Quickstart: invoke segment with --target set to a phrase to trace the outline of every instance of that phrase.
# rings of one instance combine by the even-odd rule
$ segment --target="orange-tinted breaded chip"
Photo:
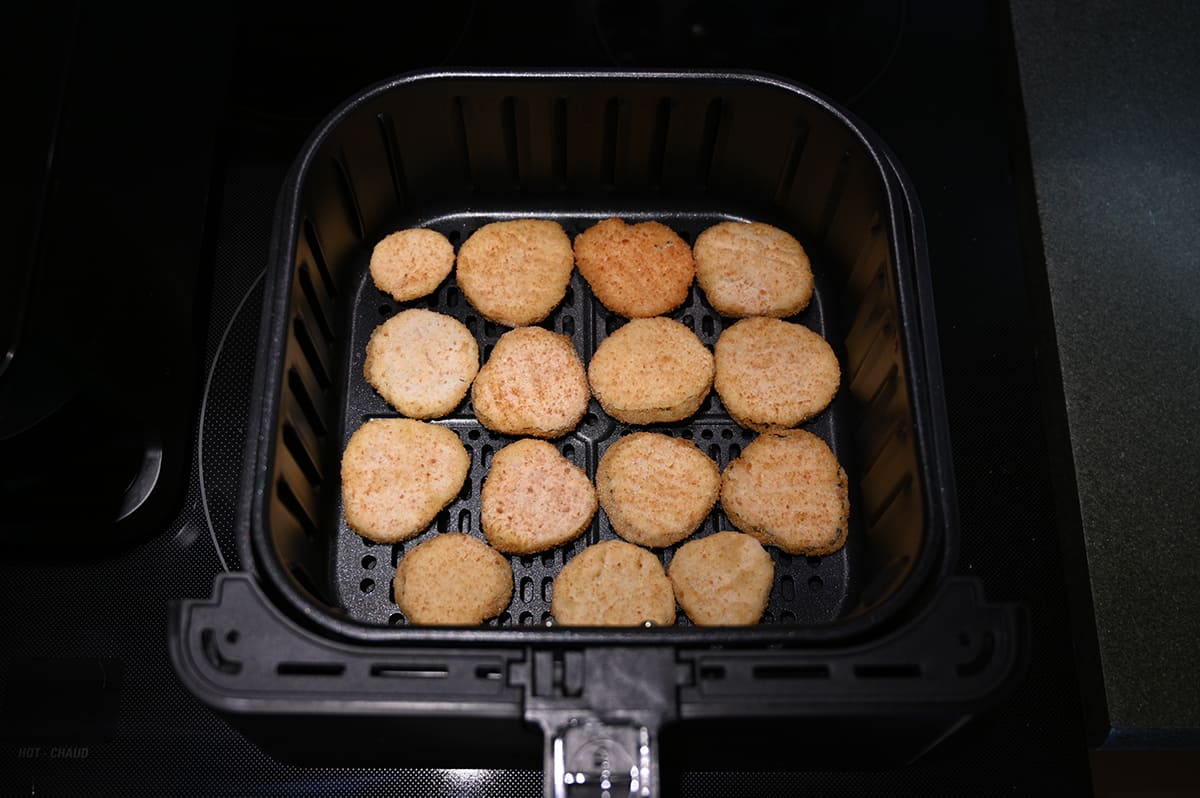
[[[563,299],[574,266],[570,239],[557,222],[537,219],[519,219],[487,224],[475,231],[462,245],[457,258],[456,280],[465,297],[484,317],[508,326],[531,325],[545,319]]]
[[[675,600],[670,581],[657,557],[645,549],[626,542],[610,540],[600,542],[585,549],[566,564],[555,579],[552,588],[552,612],[558,624],[585,626],[640,626],[647,620],[660,625],[673,624],[676,616]]]
[[[597,508],[596,492],[586,472],[566,459],[552,444],[542,440],[522,439],[502,448],[495,454],[481,491],[481,524],[488,541],[499,551],[511,554],[530,554],[540,552],[573,540],[587,529]]]
[[[393,232],[375,246],[370,261],[369,269],[375,286],[398,302],[403,302],[426,296],[434,291],[452,270],[455,259],[453,247],[446,237],[437,231],[421,228],[414,228]]]
[[[840,367],[836,356],[829,344],[818,334],[801,325],[770,318],[742,319],[723,331],[714,347],[715,361],[714,386],[730,416],[741,426],[760,431],[780,430],[795,427],[826,408],[836,393],[840,382]]]
[[[773,545],[791,554],[826,555],[844,546],[848,529],[849,505],[847,475],[826,443],[818,437],[804,430],[795,429],[779,433],[764,433],[748,445],[739,457],[727,466],[722,477],[721,505],[733,525],[766,545]]]
[[[630,424],[649,424],[680,420],[694,414],[711,391],[714,371],[713,355],[690,328],[665,316],[646,319],[634,319],[618,329],[598,346],[588,367],[588,380],[597,399],[609,415]]]
[[[421,543],[406,554],[398,564],[393,581],[393,590],[397,605],[411,625],[475,625],[501,613],[510,602],[513,591],[513,577],[511,567],[506,558],[482,541],[463,534],[443,533]]]
[[[807,254],[796,239],[784,231],[764,223],[722,222],[707,229],[698,236],[693,249],[699,285],[715,310],[723,316],[734,317],[762,316],[785,317],[798,313],[808,305],[813,292],[813,275]]]
[[[594,294],[607,309],[629,318],[645,318],[665,314],[683,304],[696,273],[691,248],[670,227],[651,221],[629,225],[620,219],[610,218],[594,225],[576,237],[574,245],[575,259],[581,274],[589,284]]]
[[[365,423],[353,433],[343,455],[341,467],[343,505],[347,525],[364,537],[380,543],[396,543],[413,537],[428,527],[438,513],[457,496],[469,471],[470,457],[456,434],[446,427],[410,419],[375,419]]]
[[[749,625],[758,622],[767,606],[774,580],[774,563],[760,543],[751,536],[731,531],[722,532],[685,543],[674,554],[668,572],[678,602],[692,622],[702,626],[725,625]]]
[[[520,327],[501,336],[475,380],[471,392],[474,411],[479,421],[489,429],[509,435],[551,438],[566,434],[577,426],[586,412],[590,394],[583,365],[570,338],[538,327]]]

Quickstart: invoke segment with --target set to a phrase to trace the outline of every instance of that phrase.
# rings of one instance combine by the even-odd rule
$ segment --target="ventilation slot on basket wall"
[[[306,386],[299,372],[294,368],[289,368],[287,377],[288,387],[309,426],[318,437],[324,436],[327,431],[323,418]]]
[[[345,162],[343,153],[341,157],[332,159],[340,196],[349,224],[350,229],[357,239],[362,240],[365,235],[365,228],[362,213],[349,171]]]
[[[285,479],[281,478],[277,482],[277,495],[282,505],[297,522],[305,534],[311,539],[316,539],[319,533],[317,526],[291,487]]]
[[[616,184],[618,138],[622,104],[617,98],[611,98],[606,102],[604,110],[604,123],[601,176],[603,189],[613,189]]]
[[[394,125],[391,116],[386,113],[380,113],[376,116],[388,165],[393,189],[399,210],[407,209],[407,197],[404,168]]]
[[[308,269],[301,265],[298,274],[298,279],[301,289],[319,329],[326,342],[331,344],[334,340],[334,335],[332,327],[326,313],[324,304],[319,298]]]
[[[310,220],[306,218],[302,224],[304,239],[323,282],[326,292],[331,296],[337,296],[337,291],[334,281],[314,227]]]
[[[293,322],[294,335],[303,355],[315,378],[322,389],[327,389],[332,386],[331,379],[308,330],[302,319],[298,315]]]
[[[795,121],[795,131],[784,162],[780,170],[774,197],[774,203],[778,206],[784,206],[791,192],[808,137],[809,131],[808,123],[802,118]]]
[[[723,101],[718,97],[709,102],[706,110],[701,142],[701,147],[698,162],[699,170],[697,176],[698,187],[702,189],[708,188],[714,164],[716,160],[718,143],[723,111]]]
[[[454,135],[455,145],[461,153],[462,174],[465,182],[465,188],[470,191],[474,191],[471,156],[468,142],[466,110],[464,98],[460,96],[454,98],[454,112],[455,116]]]
[[[315,459],[310,453],[296,428],[289,422],[285,422],[283,426],[283,443],[311,485],[315,487],[320,485],[323,480]]]
[[[849,151],[843,151],[818,225],[818,233],[817,238],[822,241],[826,241],[834,219],[840,207],[849,176],[851,163],[851,155]]]
[[[648,166],[648,176],[651,187],[655,189],[661,189],[665,170],[667,144],[669,135],[672,109],[672,101],[668,98],[663,98],[658,102],[655,114],[655,119],[651,142],[651,148]]]
[[[553,112],[552,174],[556,186],[561,190],[565,190],[567,186],[567,126],[567,100],[563,98],[558,98],[554,101]]]
[[[517,117],[517,107],[515,98],[506,96],[501,103],[502,135],[506,160],[513,189],[521,186],[519,147]]]

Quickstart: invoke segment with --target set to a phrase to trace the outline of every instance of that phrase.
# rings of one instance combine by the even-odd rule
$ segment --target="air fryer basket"
[[[185,605],[174,627],[176,664],[196,691],[218,706],[246,714],[267,713],[242,693],[271,694],[271,713],[356,714],[320,703],[311,688],[378,698],[402,716],[442,716],[377,678],[429,670],[455,700],[474,695],[464,715],[525,718],[544,727],[548,770],[570,773],[570,755],[598,736],[637,752],[665,721],[750,716],[769,703],[794,715],[911,701],[959,708],[994,691],[1017,657],[1012,609],[986,605],[975,586],[949,578],[958,531],[920,213],[906,181],[875,137],[819,96],[773,78],[748,74],[442,73],[405,76],[367,90],[334,113],[314,135],[288,175],[276,214],[238,536],[251,574],[225,576],[212,603]],[[774,552],[776,581],[763,625],[737,629],[700,629],[681,621],[668,629],[563,629],[548,621],[552,577],[586,544],[615,536],[602,512],[580,541],[541,555],[511,558],[516,584],[509,611],[481,629],[407,627],[389,592],[392,571],[405,550],[447,529],[479,536],[479,490],[492,454],[511,440],[476,423],[468,400],[443,422],[460,435],[473,460],[464,490],[423,536],[396,546],[372,545],[347,529],[340,508],[339,459],[349,435],[366,419],[395,415],[361,377],[365,343],[375,325],[401,308],[373,287],[366,267],[372,245],[391,230],[422,225],[442,231],[457,245],[485,222],[522,216],[557,219],[572,236],[607,216],[660,220],[689,240],[722,219],[766,220],[795,234],[812,256],[817,288],[811,307],[796,318],[829,339],[842,362],[843,386],[831,407],[806,426],[829,442],[850,476],[852,512],[848,543],[840,553],[816,559]],[[576,274],[565,301],[543,325],[570,335],[584,361],[622,320],[605,311]],[[693,418],[657,430],[692,440],[724,466],[754,437],[729,420],[714,393]],[[591,475],[604,448],[628,429],[593,404],[580,429],[555,444]],[[433,296],[404,306],[430,307],[465,321],[486,355],[504,330],[478,317],[450,278]],[[694,286],[687,303],[673,314],[711,346],[725,324]],[[274,641],[234,655],[217,619],[222,613]],[[730,527],[718,508],[698,535]],[[957,647],[932,643],[951,624]],[[387,665],[396,650],[405,652],[407,665]]]

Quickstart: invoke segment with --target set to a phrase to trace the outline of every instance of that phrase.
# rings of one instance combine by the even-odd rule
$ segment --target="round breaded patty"
[[[442,533],[414,547],[399,561],[393,581],[394,595],[397,605],[411,625],[475,625],[499,614],[509,605],[513,591],[513,573],[506,558],[482,541],[464,534]]]
[[[376,328],[367,343],[363,375],[391,406],[406,416],[423,419],[443,416],[451,412],[463,400],[479,368],[479,349],[472,333],[459,321],[449,316],[423,309],[410,309],[397,314]]]
[[[628,225],[620,219],[610,218],[594,225],[576,237],[574,245],[575,259],[581,274],[589,284],[594,294],[607,309],[629,318],[647,318],[667,313],[684,303],[695,273],[695,266],[690,248],[674,231],[660,223],[651,221]]]
[[[751,536],[731,531],[722,532],[686,543],[677,550],[670,564],[668,573],[677,601],[689,618],[698,626],[750,625],[758,622],[767,606],[774,580],[774,563],[760,543]]]
[[[639,626],[648,621],[661,625],[673,624],[675,619],[675,599],[670,582],[658,559],[646,549],[621,541],[603,541],[585,549],[566,564],[553,582],[552,613],[557,623],[565,625],[590,626]]]
[[[697,237],[693,250],[696,263],[697,281],[713,308],[723,316],[734,317],[760,316],[785,317],[798,313],[808,305],[813,293],[813,275],[807,254],[796,239],[784,231],[764,223],[722,222],[707,229]]]
[[[713,355],[689,328],[669,318],[633,319],[604,340],[596,350],[589,365],[588,378],[593,392],[608,415],[630,424],[647,424],[680,420],[694,414],[708,394],[713,384],[714,368]]]
[[[484,534],[497,550],[511,554],[532,554],[560,545],[576,538],[588,527],[597,507],[596,493],[586,472],[569,461],[551,444],[541,440],[523,439],[506,446],[495,454],[481,491],[481,521]]]
[[[409,539],[426,529],[436,516],[459,492],[469,472],[470,457],[456,434],[446,427],[409,419],[377,419],[366,422],[353,433],[343,455],[341,467],[343,505],[347,525],[362,536],[379,543],[394,543]]]
[[[485,427],[508,435],[552,438],[566,434],[576,427],[585,414],[590,396],[586,375],[581,361],[570,339],[539,327],[523,327],[509,331],[499,338],[488,360],[480,370],[472,387],[472,400],[476,417]]]
[[[453,247],[447,238],[437,231],[420,228],[412,228],[390,234],[376,245],[371,256],[369,270],[376,287],[400,303],[430,295],[451,272],[455,259]]]
[[[557,221],[520,219],[487,224],[475,231],[461,246],[457,261],[456,280],[470,304],[486,318],[508,326],[530,325],[545,319],[563,299],[573,268],[571,241]]]
[[[838,360],[830,345],[820,336],[802,325],[771,318],[742,319],[722,332],[715,346],[715,388],[730,416],[741,426],[760,431],[782,430],[796,426],[825,409],[837,392],[841,375]]]
[[[650,547],[663,547],[673,545],[693,533],[707,516],[716,502],[721,487],[718,465],[692,442],[657,433],[640,432],[623,437],[609,447],[600,460],[596,472],[596,484],[599,501],[616,533],[632,543]]]
[[[791,554],[822,555],[834,552],[844,545],[848,528],[849,506],[847,475],[830,449],[822,439],[804,430],[790,430],[780,433],[764,433],[754,440],[724,471],[720,498],[723,509],[734,526],[759,540],[762,544],[775,546]]]

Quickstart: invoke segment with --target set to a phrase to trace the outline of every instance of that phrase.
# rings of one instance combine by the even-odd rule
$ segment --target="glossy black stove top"
[[[418,769],[299,768],[272,761],[181,688],[166,659],[167,601],[208,595],[213,575],[238,563],[232,520],[259,319],[261,280],[275,197],[284,171],[308,132],[335,103],[367,84],[405,70],[440,66],[521,67],[738,66],[776,71],[843,101],[888,142],[915,182],[926,216],[963,531],[960,572],[981,576],[991,599],[1023,601],[1029,612],[1032,655],[1027,678],[996,710],[976,719],[909,769],[828,773],[799,753],[773,773],[708,772],[675,774],[684,795],[903,794],[973,794],[1080,791],[1088,781],[1035,364],[1037,343],[1027,299],[1008,144],[1021,130],[1012,88],[1015,71],[1005,9],[986,3],[858,1],[829,12],[786,3],[685,3],[596,2],[565,7],[546,3],[522,7],[451,1],[412,11],[290,6],[247,16],[212,8],[168,45],[148,20],[113,18],[85,8],[65,23],[41,21],[70,38],[62,53],[74,95],[141,97],[137,112],[103,121],[131,136],[168,137],[207,165],[182,180],[169,151],[127,175],[117,217],[184,214],[197,225],[196,294],[177,298],[196,317],[190,399],[183,403],[191,435],[180,477],[184,495],[166,508],[145,543],[104,551],[104,528],[89,529],[102,553],[87,553],[56,534],[7,550],[0,571],[0,611],[8,644],[0,654],[0,792],[7,794],[137,794],[539,795],[540,772]],[[180,241],[180,230],[165,224],[144,231],[137,250],[154,253]],[[117,270],[121,252],[100,249],[96,266]],[[171,107],[169,128],[154,127],[155,105]],[[64,312],[87,312],[87,301],[64,295]],[[71,183],[68,165],[54,165],[54,179]],[[152,70],[160,79],[130,85],[129,78]],[[88,479],[88,473],[66,473],[65,485]],[[162,257],[161,270],[185,267]]]

